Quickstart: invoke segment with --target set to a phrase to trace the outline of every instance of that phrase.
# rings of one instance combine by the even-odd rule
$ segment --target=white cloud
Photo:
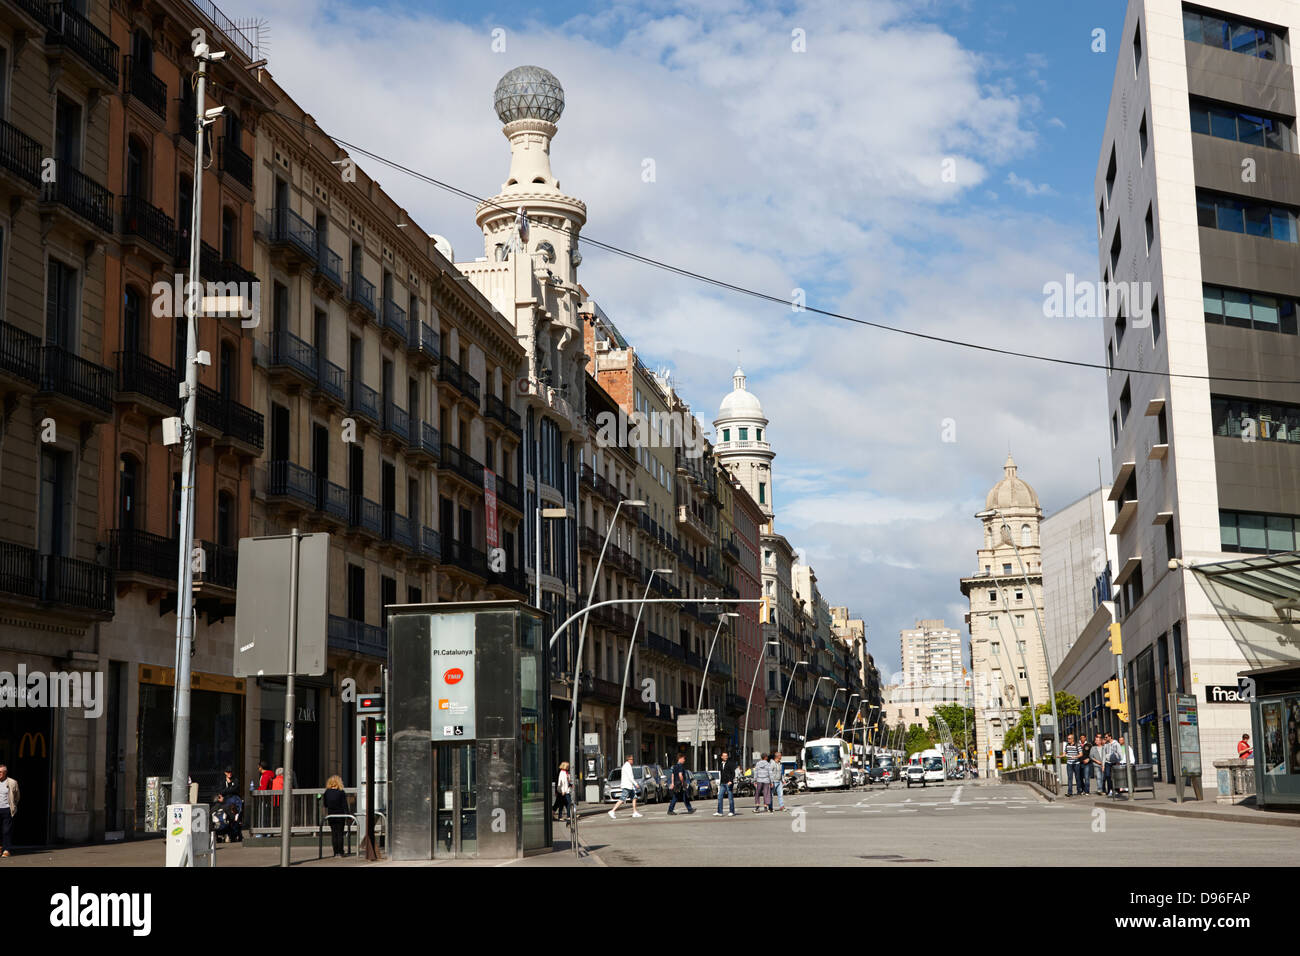
[[[1006,163],[1033,158],[1038,101],[987,58],[921,18],[935,4],[809,1],[786,6],[678,2],[667,9],[619,3],[561,24],[506,24],[506,53],[492,53],[492,20],[466,24],[411,10],[341,8],[324,0],[283,0],[276,5],[270,67],[278,80],[327,131],[485,197],[505,181],[509,153],[490,102],[499,75],[524,62],[551,68],[565,86],[566,106],[551,153],[563,189],[588,203],[587,235],[784,299],[798,286],[812,305],[875,321],[989,345],[1095,360],[1101,347],[1093,324],[1042,318],[1042,283],[1096,271],[1092,238],[1065,224],[996,205],[995,183]],[[730,385],[737,349],[771,421],[779,529],[809,554],[827,598],[867,618],[877,661],[897,660],[896,631],[920,617],[943,616],[960,600],[956,578],[972,570],[979,533],[974,518],[1012,440],[1023,475],[1049,501],[1067,502],[1086,490],[1106,437],[1101,374],[1043,365],[903,337],[731,294],[587,247],[581,281],[650,362],[671,364],[681,390],[707,424]],[[461,260],[483,254],[471,204],[376,164],[361,161],[423,229],[449,236]],[[1009,171],[1004,184],[1030,198],[1053,193]],[[259,13],[254,0],[222,0],[232,17]],[[791,52],[793,27],[806,29],[807,53]],[[957,443],[939,440],[947,417],[956,420]],[[641,182],[641,162],[655,159],[656,182]],[[946,159],[954,160],[955,182],[943,179]]]

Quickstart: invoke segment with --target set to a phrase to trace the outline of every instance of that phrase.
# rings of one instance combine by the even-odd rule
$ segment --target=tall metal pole
[[[778,729],[778,735],[777,746],[779,747],[783,740],[783,731],[784,715],[790,691],[794,682],[798,667],[807,663],[804,661],[797,661],[793,669],[783,698],[783,702]],[[778,674],[779,672],[779,663],[778,665]]]
[[[764,663],[768,645],[779,647],[779,643],[770,641],[763,644],[751,683],[751,689],[748,699],[746,710],[744,734],[742,748],[742,757],[741,766],[744,767],[745,761],[749,759],[748,742],[748,725],[758,673]]]
[[[829,726],[836,700],[839,692],[839,691],[843,689],[836,686],[829,707],[823,737],[828,736],[829,732]]]
[[[707,685],[708,672],[713,652],[723,623],[728,615],[725,611],[719,615],[718,623],[706,659],[706,664],[701,681],[696,711],[695,731],[693,737],[692,768],[698,770],[698,758],[700,713],[702,708],[705,690]]]
[[[578,647],[574,663],[574,675],[571,705],[570,738],[570,767],[578,766],[576,758],[576,740],[578,721],[578,704],[585,637],[589,616],[583,613]],[[593,572],[587,603],[587,609],[591,608],[594,595],[604,557],[621,508],[627,500],[620,500],[611,519],[597,563]]]
[[[280,866],[289,867],[291,849],[294,739],[294,723],[296,715],[295,686],[295,675],[297,660],[298,588],[300,545],[300,531],[295,526],[291,533],[291,574],[289,600],[289,633],[285,704],[284,713],[284,769],[283,800],[281,826],[281,845]],[[369,749],[374,750],[373,737],[369,742]],[[371,801],[367,806],[368,812],[374,806]],[[373,767],[367,770],[373,774]]]
[[[534,496],[536,516],[535,531],[535,605],[539,611],[542,607],[542,589],[541,585],[542,561],[542,500],[540,494],[540,438],[536,436],[534,444]],[[577,765],[570,763],[571,772]]]
[[[646,585],[642,600],[639,606],[629,644],[620,696],[620,706],[617,730],[619,739],[618,746],[618,764],[621,768],[624,758],[625,710],[625,698],[631,663],[640,621],[653,578],[661,569],[651,569]]]
[[[849,709],[850,709],[854,698],[860,697],[860,694],[856,693],[851,694],[847,701],[845,714],[841,721],[842,729],[847,726],[847,721]]]
[[[193,600],[192,555],[194,529],[195,427],[198,380],[197,365],[197,315],[200,304],[199,273],[205,118],[205,99],[208,53],[206,46],[197,47],[198,66],[196,78],[195,152],[188,279],[185,292],[186,338],[185,380],[180,390],[183,405],[181,492],[178,553],[177,628],[172,776],[172,802],[189,804],[189,749],[191,714],[191,658],[193,642]],[[184,800],[175,800],[178,792],[184,793]]]
[[[814,684],[811,692],[808,711],[806,715],[804,733],[803,733],[805,744],[808,738],[808,727],[811,715],[820,683],[825,680],[831,680],[825,676],[820,676]]]

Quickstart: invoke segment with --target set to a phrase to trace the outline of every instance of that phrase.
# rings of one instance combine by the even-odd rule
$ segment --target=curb
[[[1223,822],[1291,827],[1300,827],[1300,815],[1286,817],[1267,811],[1258,811],[1261,816],[1245,816],[1205,809],[1180,810],[1169,807],[1156,805],[1137,805],[1130,803],[1108,802],[1097,801],[1093,805],[1113,809],[1175,817],[1208,820]]]

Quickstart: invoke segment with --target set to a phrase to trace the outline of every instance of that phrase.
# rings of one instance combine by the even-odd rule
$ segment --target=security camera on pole
[[[225,58],[225,52],[212,52],[202,41],[194,43],[193,52],[198,61],[196,89],[195,159],[191,213],[189,272],[184,305],[187,322],[185,380],[180,386],[179,395],[184,401],[182,420],[170,419],[164,423],[164,442],[182,445],[181,495],[179,525],[177,635],[174,712],[174,744],[172,778],[172,802],[186,804],[185,817],[189,819],[188,796],[189,765],[191,658],[193,646],[193,583],[194,492],[195,470],[194,449],[198,364],[210,364],[208,353],[198,351],[197,319],[201,300],[199,273],[204,145],[205,129],[224,112],[223,106],[205,111],[205,95],[208,64]],[[183,866],[193,864],[193,857],[176,860],[169,854],[169,864]],[[177,792],[185,793],[185,801],[176,801]]]

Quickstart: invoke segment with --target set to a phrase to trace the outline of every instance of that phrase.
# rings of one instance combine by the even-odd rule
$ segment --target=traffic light
[[[1121,625],[1117,621],[1109,625],[1109,631],[1111,654],[1118,655],[1122,654]]]
[[[1120,690],[1118,679],[1113,679],[1105,682],[1104,686],[1105,706],[1110,709],[1114,710],[1118,710],[1121,704]]]
[[[1122,724],[1127,724],[1129,721],[1129,707],[1127,701],[1121,701],[1116,708],[1118,718]]]

